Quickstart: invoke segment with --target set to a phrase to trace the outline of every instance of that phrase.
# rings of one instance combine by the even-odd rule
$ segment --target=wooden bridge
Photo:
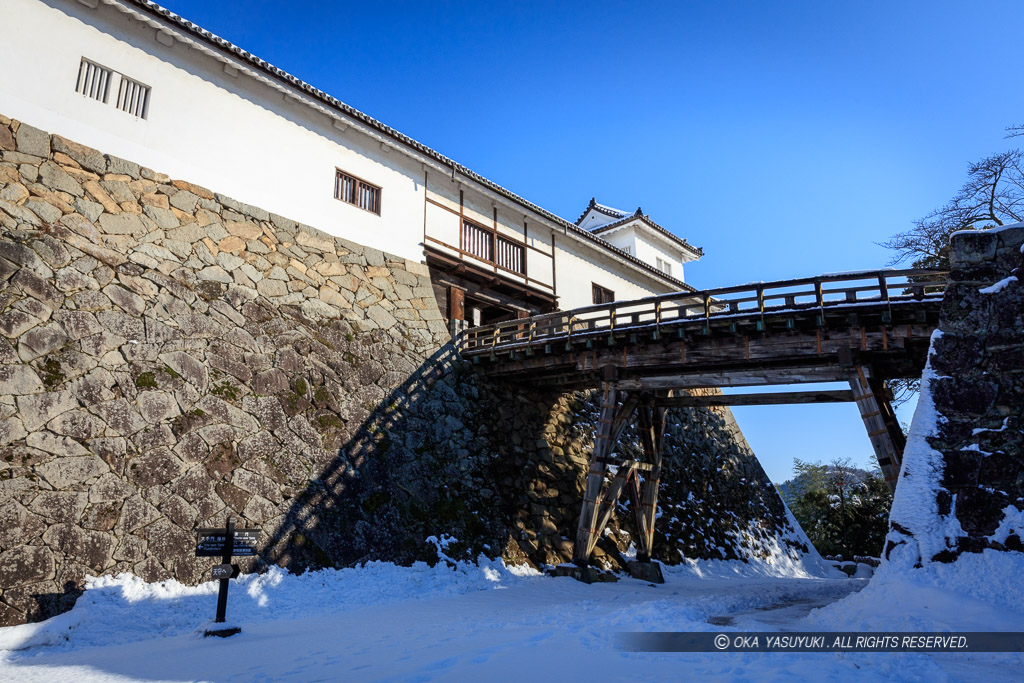
[[[602,404],[575,546],[574,562],[586,579],[588,559],[624,490],[631,497],[638,533],[638,564],[630,570],[651,581],[660,579],[660,569],[650,563],[661,461],[661,448],[666,408],[847,401],[855,400],[889,489],[894,490],[905,440],[891,406],[885,380],[921,377],[943,295],[945,272],[932,270],[882,270],[828,275],[795,280],[763,282],[696,292],[679,292],[558,312],[468,329],[458,337],[461,353],[490,375],[514,381],[565,389],[601,388]],[[829,382],[848,382],[850,390],[720,395],[688,395],[687,389]],[[613,452],[619,436],[635,418],[640,430],[644,460],[624,460]],[[609,466],[617,466],[611,482],[604,482]]]

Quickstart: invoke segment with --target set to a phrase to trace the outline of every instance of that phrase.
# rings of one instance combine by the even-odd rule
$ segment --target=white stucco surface
[[[419,261],[422,257],[423,194],[421,165],[396,152],[383,153],[378,143],[350,128],[345,133],[333,127],[330,120],[246,76],[229,76],[218,62],[178,41],[170,48],[157,41],[156,31],[102,3],[94,10],[77,3],[54,2],[52,6],[36,0],[4,0],[0,5],[0,24],[20,27],[7,32],[0,44],[0,61],[18,66],[6,70],[0,94],[0,112],[34,126],[197,184],[356,242]],[[81,58],[86,58],[151,86],[148,119],[140,119],[74,91]],[[378,216],[333,198],[336,167],[382,187],[382,213]],[[40,50],[40,36],[46,34],[45,50]]]
[[[232,56],[187,43],[192,39],[167,24],[155,29],[152,18],[114,0],[98,0],[95,9],[74,0],[1,0],[0,25],[10,27],[0,45],[0,60],[9,65],[0,84],[0,114],[214,191],[350,240],[416,261],[423,261],[425,234],[458,246],[460,205],[465,216],[510,237],[534,246],[526,254],[530,286],[549,293],[552,281],[562,309],[592,304],[592,282],[612,290],[619,300],[674,290],[676,286],[538,213],[471,180],[454,178],[451,171],[414,151],[382,143],[380,134],[352,121],[336,126],[338,114],[302,103],[307,96],[260,75]],[[115,91],[104,104],[76,92],[75,84],[83,57],[151,87],[147,118],[138,118],[114,107]],[[333,198],[336,168],[382,188],[380,216]],[[654,266],[639,238],[633,254]],[[428,183],[431,197],[448,211],[426,201]],[[552,265],[552,241],[557,243]],[[225,69],[225,58],[235,66]]]

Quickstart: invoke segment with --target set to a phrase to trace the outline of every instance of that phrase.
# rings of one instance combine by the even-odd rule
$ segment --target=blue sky
[[[704,259],[687,267],[686,280],[700,288],[886,266],[891,254],[876,244],[940,205],[960,187],[968,162],[1013,145],[1003,138],[1005,126],[1024,122],[1024,89],[1020,88],[1018,30],[1024,23],[1024,2],[859,2],[491,3],[471,2],[383,3],[162,0],[166,7],[411,136],[549,210],[573,221],[590,198],[628,210],[640,205],[657,222],[706,250]],[[853,405],[845,405],[736,408],[738,421],[773,481],[789,477],[794,456],[811,461],[845,457],[865,466],[872,460],[870,445]]]

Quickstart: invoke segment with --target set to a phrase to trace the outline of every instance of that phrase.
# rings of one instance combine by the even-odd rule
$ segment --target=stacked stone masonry
[[[263,530],[261,555],[243,562],[245,572],[277,563],[298,570],[381,559],[403,563],[439,558],[428,536],[457,537],[445,554],[473,559],[481,553],[538,565],[568,561],[596,414],[593,396],[550,394],[488,383],[456,357],[425,266],[369,249],[0,116],[0,625],[42,618],[70,608],[88,575],[131,572],[147,580],[204,581],[211,562],[193,557],[194,528],[222,525],[226,516]],[[770,555],[780,544],[791,554],[801,553],[780,501],[726,410],[678,411],[669,429],[659,542],[661,559],[677,563],[682,557],[747,558]],[[629,530],[616,525],[599,546],[597,561],[616,568],[629,541]]]
[[[927,439],[929,447],[941,458],[940,474],[935,493],[937,516],[956,532],[943,539],[939,551],[917,559],[920,564],[931,561],[952,562],[964,552],[980,552],[989,549],[1023,552],[1020,523],[1024,501],[1024,297],[1024,227],[1008,227],[1004,229],[956,233],[951,240],[951,274],[940,317],[940,335],[933,342],[929,363],[936,376],[930,384],[937,418],[934,434]],[[887,551],[910,542],[919,531],[912,516],[904,520],[894,510]],[[928,463],[907,461],[901,474],[905,479],[929,468]]]

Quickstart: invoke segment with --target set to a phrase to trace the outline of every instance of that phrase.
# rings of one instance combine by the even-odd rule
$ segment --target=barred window
[[[342,171],[337,169],[334,197],[340,200],[376,214],[381,215],[381,188]]]
[[[671,262],[658,258],[656,259],[657,269],[660,271],[668,275],[672,275],[672,266]]]
[[[463,246],[464,250],[473,256],[492,263],[494,259],[494,231],[486,228],[468,220],[464,220],[463,227]]]
[[[497,238],[497,251],[496,264],[500,267],[511,271],[515,273],[525,274],[525,250],[524,246],[504,237],[499,235]]]
[[[112,69],[100,65],[83,57],[81,60],[76,85],[76,92],[105,104],[109,103],[111,90],[117,93],[114,105],[120,110],[142,119],[147,119],[151,88]]]
[[[82,58],[80,65],[76,87],[76,92],[106,104],[108,99],[110,84],[113,71],[84,58]]]
[[[495,230],[477,224],[464,218],[462,236],[462,249],[468,254],[487,262],[494,264],[500,268],[522,275],[526,275],[525,246],[507,237],[497,234]]]
[[[121,76],[117,105],[119,109],[140,118],[147,118],[150,87],[124,76]]]

